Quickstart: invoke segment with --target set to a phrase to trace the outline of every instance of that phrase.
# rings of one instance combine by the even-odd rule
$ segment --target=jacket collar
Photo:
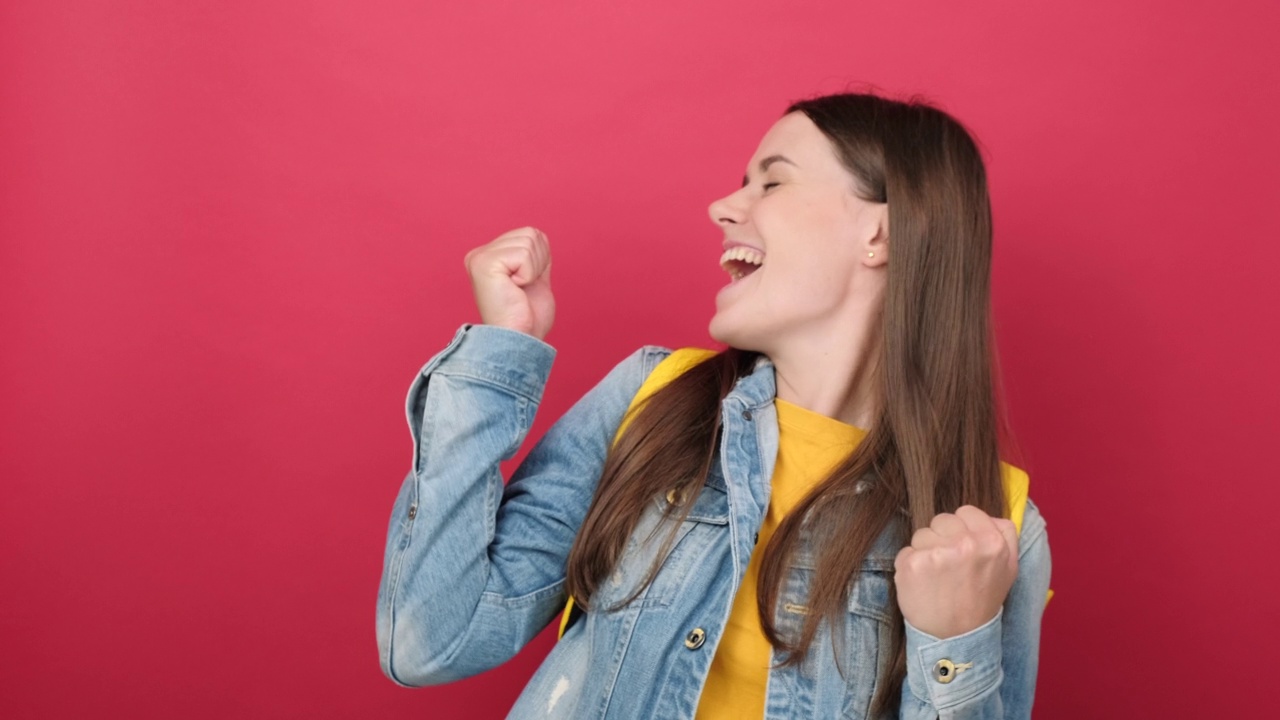
[[[743,401],[746,408],[754,410],[773,404],[776,392],[776,379],[774,365],[768,357],[762,354],[756,360],[750,373],[740,378],[729,395]]]

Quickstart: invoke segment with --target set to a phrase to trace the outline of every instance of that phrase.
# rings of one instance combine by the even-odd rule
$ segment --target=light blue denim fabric
[[[393,507],[377,604],[377,637],[382,671],[397,684],[419,686],[449,682],[488,670],[509,659],[563,610],[566,557],[592,497],[608,447],[635,392],[669,349],[648,346],[627,357],[567,412],[532,449],[505,488],[498,463],[515,455],[531,426],[556,351],[534,337],[497,327],[462,325],[452,342],[424,366],[407,393],[407,417],[414,441],[413,462]],[[722,405],[723,437],[717,461],[653,584],[632,603],[614,612],[591,611],[577,620],[554,647],[510,711],[509,718],[691,718],[766,509],[778,439],[773,366],[763,357],[751,374],[741,379]],[[988,623],[961,636],[940,640],[907,625],[908,680],[903,686],[900,718],[1026,718],[1030,715],[1036,679],[1040,626],[1052,566],[1044,519],[1028,501],[1020,541],[1019,575],[1000,613]],[[886,530],[855,579],[839,644],[825,627],[802,666],[770,670],[765,718],[864,718],[890,657],[888,597],[897,547]],[[625,598],[647,571],[663,533],[649,533],[661,519],[663,498],[658,497],[641,518],[616,572],[602,585],[592,604],[600,608]],[[781,595],[777,619],[783,631],[799,627],[813,563],[809,548],[801,548]],[[944,684],[935,677],[936,662],[973,663]]]

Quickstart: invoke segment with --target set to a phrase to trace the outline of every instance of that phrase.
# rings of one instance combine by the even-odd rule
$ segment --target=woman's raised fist
[[[488,244],[472,249],[465,257],[464,262],[469,274],[482,323],[516,330],[543,340],[551,328],[554,318],[554,300],[550,286],[551,257],[548,241],[544,233],[534,227],[523,227],[503,234]]]

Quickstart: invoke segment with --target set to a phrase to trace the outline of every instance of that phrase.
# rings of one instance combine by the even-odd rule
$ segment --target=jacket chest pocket
[[[859,720],[868,717],[872,700],[884,679],[890,662],[891,620],[890,595],[893,579],[893,556],[874,546],[851,581],[842,624],[837,627],[823,626],[809,650],[805,663],[816,669],[804,683],[817,683],[809,689],[816,696],[833,698],[838,705],[825,705],[825,716]],[[788,585],[788,597],[805,597],[816,570],[812,557],[802,549],[794,562]],[[786,632],[798,633],[801,624],[810,611],[808,607],[780,601],[778,620]]]
[[[684,500],[673,493],[658,497],[647,505],[628,540],[615,570],[601,584],[591,605],[604,611],[615,609],[619,611],[669,606],[680,591],[690,591],[689,574],[698,572],[709,552],[727,534],[728,516],[727,495],[723,488],[709,483],[701,489],[685,520],[677,522],[680,508],[671,508],[672,516],[666,517],[668,507]],[[620,607],[646,580],[661,555],[662,561],[652,582],[634,598]]]
[[[890,654],[891,631],[890,592],[893,581],[893,559],[876,556],[868,556],[849,591],[847,620],[839,655],[843,663],[846,699],[841,717],[851,719],[868,718],[874,695],[886,678],[892,658]]]

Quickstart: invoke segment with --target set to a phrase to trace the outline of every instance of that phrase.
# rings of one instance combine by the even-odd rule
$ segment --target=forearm
[[[504,488],[499,463],[516,453],[531,424],[554,357],[554,349],[532,337],[492,327],[476,326],[460,330],[451,344],[429,361],[414,381],[407,399],[408,420],[414,439],[413,465],[396,498],[389,528],[378,599],[378,640],[383,671],[395,681],[414,685],[449,680],[474,668],[451,668],[492,581],[488,550],[495,537],[497,511]]]
[[[414,465],[397,498],[389,531],[378,608],[378,637],[384,673],[397,682],[415,685],[449,681],[481,672],[510,658],[563,608],[565,565],[570,548],[588,510],[612,439],[633,396],[655,364],[670,351],[647,346],[622,361],[561,417],[527,455],[504,489],[499,464],[513,455],[530,427],[554,353],[544,342],[514,331],[475,325],[426,366],[410,392],[407,405],[415,443]]]

